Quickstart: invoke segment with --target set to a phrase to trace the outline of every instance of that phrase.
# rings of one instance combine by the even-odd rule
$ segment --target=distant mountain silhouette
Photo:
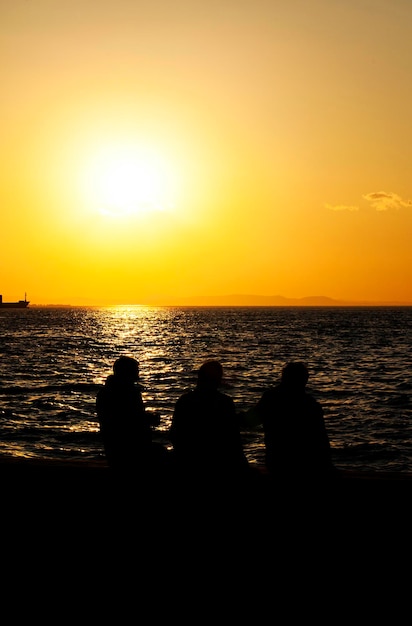
[[[89,303],[72,305],[70,304],[32,304],[29,308],[46,307],[99,306],[200,306],[208,307],[209,306],[246,306],[254,306],[263,307],[267,306],[304,307],[339,307],[350,306],[354,307],[359,306],[412,306],[412,302],[390,301],[351,301],[339,300],[324,296],[308,296],[300,298],[288,298],[280,295],[266,296],[251,294],[230,294],[219,296],[203,296],[167,298],[163,297],[138,300],[134,302],[123,302],[109,301],[97,303]]]
[[[269,296],[265,296],[249,294],[229,294],[220,296],[203,296],[168,299],[166,302],[163,298],[162,304],[173,306],[328,306],[326,307],[341,306],[412,306],[412,303],[393,301],[384,302],[382,301],[347,301],[334,299],[326,296],[310,296],[299,298],[289,298],[279,295]],[[151,301],[146,304],[160,305],[160,302]]]

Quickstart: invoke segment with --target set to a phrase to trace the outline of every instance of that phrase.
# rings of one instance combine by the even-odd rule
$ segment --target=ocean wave
[[[55,384],[42,385],[18,386],[2,386],[0,381],[0,395],[22,395],[33,394],[33,392],[40,394],[55,392],[60,393],[68,393],[76,391],[96,393],[101,386],[101,384],[93,383],[77,383]]]
[[[198,367],[205,358],[214,357],[222,361],[225,375],[224,390],[233,397],[240,413],[256,403],[263,391],[277,381],[284,363],[294,359],[307,361],[310,372],[309,389],[322,403],[336,461],[343,466],[366,465],[375,469],[397,467],[412,472],[412,405],[411,401],[412,309],[408,307],[374,309],[280,308],[194,308],[188,309],[129,310],[127,314],[111,309],[34,309],[25,317],[3,316],[0,331],[2,357],[0,363],[0,450],[27,455],[100,457],[103,452],[96,434],[95,395],[112,369],[113,362],[121,353],[135,356],[140,362],[142,392],[148,409],[158,412],[162,422],[154,435],[166,441],[174,404],[181,393],[195,385]],[[262,460],[264,450],[262,429],[257,427],[243,433],[246,455],[253,462]]]

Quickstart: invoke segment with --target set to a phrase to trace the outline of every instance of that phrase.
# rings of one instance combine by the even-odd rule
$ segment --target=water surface
[[[103,459],[94,406],[96,391],[110,372],[113,362],[121,353],[135,356],[140,362],[144,399],[149,409],[159,413],[162,421],[155,436],[168,445],[167,433],[175,402],[181,393],[195,384],[197,367],[209,357],[220,359],[225,369],[225,389],[234,399],[240,412],[246,411],[257,401],[264,389],[277,381],[282,366],[291,359],[306,360],[310,369],[309,389],[322,404],[335,462],[338,466],[380,470],[412,471],[411,435],[412,349],[412,307],[183,307],[40,308],[30,307],[25,310],[0,310],[0,453],[29,457]],[[243,431],[245,450],[251,462],[263,462],[262,433],[260,427]]]

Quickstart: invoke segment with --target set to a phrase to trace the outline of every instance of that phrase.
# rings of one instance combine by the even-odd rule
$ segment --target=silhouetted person
[[[96,409],[106,456],[108,463],[112,469],[128,478],[135,477],[140,474],[151,476],[154,471],[160,470],[162,465],[166,462],[167,451],[162,445],[152,442],[152,426],[159,423],[158,419],[152,417],[146,412],[140,388],[137,383],[139,376],[139,364],[136,359],[126,356],[121,356],[113,364],[113,374],[108,376],[103,387],[98,391],[96,399]]]
[[[174,455],[178,471],[190,481],[192,478],[205,480],[222,481],[229,479],[238,479],[244,476],[248,469],[248,463],[243,451],[239,422],[233,399],[218,389],[222,382],[223,374],[223,367],[218,361],[210,360],[202,364],[198,371],[197,385],[194,389],[183,394],[176,402],[169,434],[174,448]]]
[[[266,460],[266,466],[270,472],[280,478],[317,482],[336,477],[338,473],[331,460],[330,444],[325,425],[323,410],[319,402],[305,390],[309,375],[306,365],[300,362],[290,362],[283,368],[280,383],[275,387],[264,392],[257,405],[256,410],[263,424]]]

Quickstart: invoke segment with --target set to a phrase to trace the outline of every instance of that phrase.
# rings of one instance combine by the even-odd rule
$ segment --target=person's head
[[[290,362],[284,366],[281,376],[281,383],[285,386],[289,388],[300,389],[304,389],[307,383],[309,376],[308,367],[302,362]]]
[[[126,381],[137,381],[139,377],[139,362],[135,359],[131,357],[125,356],[121,356],[114,362],[113,367],[113,372],[116,377],[122,379]]]
[[[216,388],[221,384],[223,376],[223,369],[221,363],[215,360],[209,360],[202,364],[198,371],[198,384],[203,387]]]

